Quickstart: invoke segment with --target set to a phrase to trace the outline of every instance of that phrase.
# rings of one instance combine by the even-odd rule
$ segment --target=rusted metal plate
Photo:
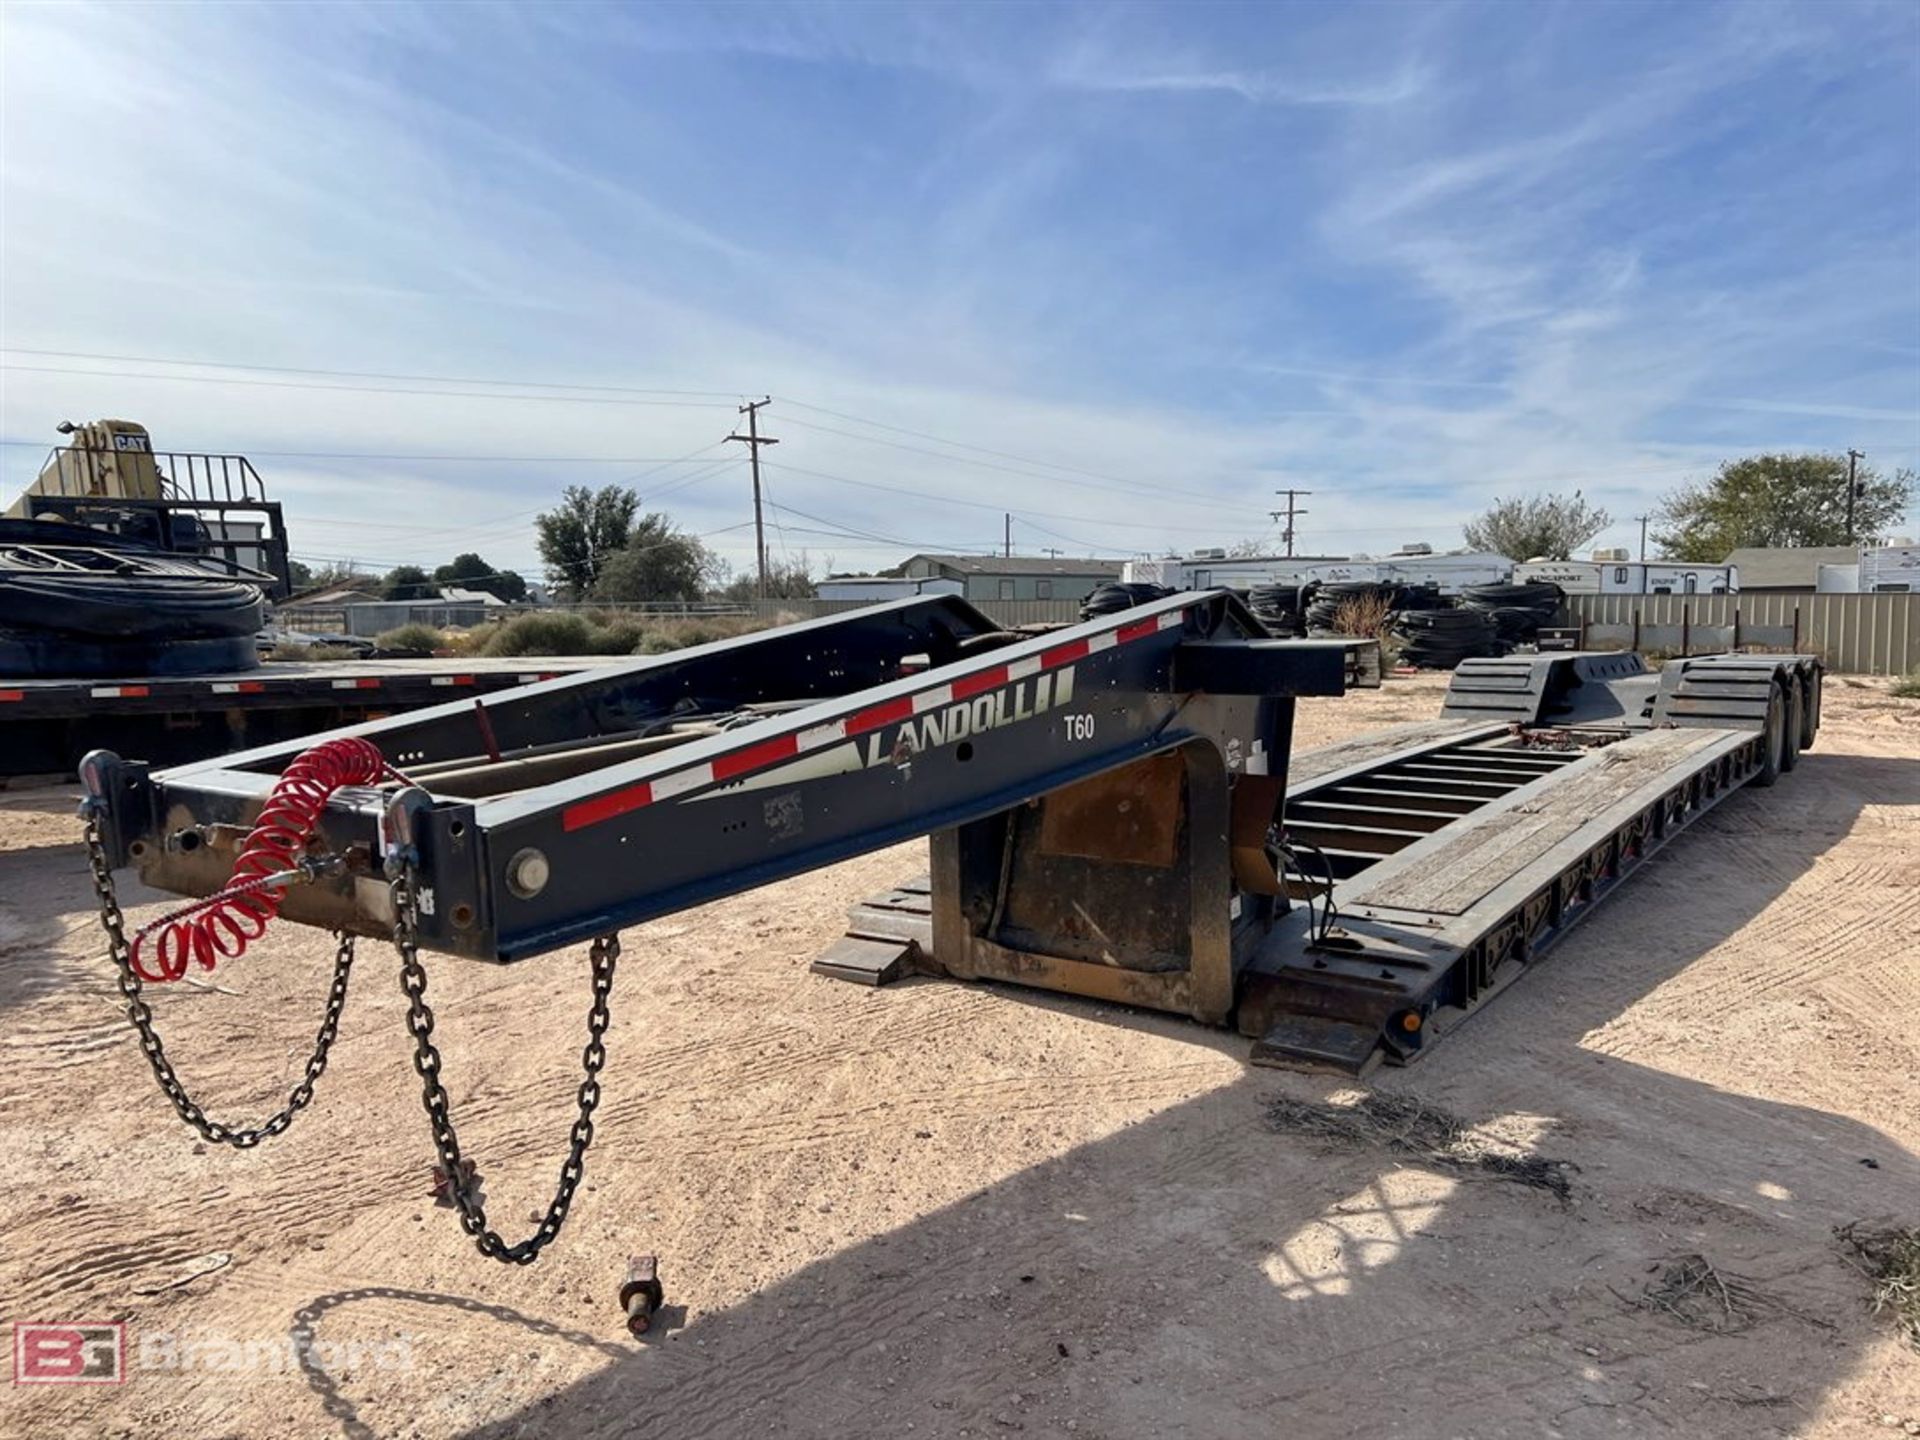
[[[1169,868],[1175,863],[1186,766],[1178,754],[1169,752],[1130,764],[1047,795],[1042,802],[1040,848],[1046,854]]]

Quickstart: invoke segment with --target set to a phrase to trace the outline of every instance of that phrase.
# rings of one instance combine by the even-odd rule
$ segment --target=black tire
[[[1783,692],[1776,686],[1771,689],[1763,735],[1761,766],[1750,776],[1749,783],[1760,788],[1772,787],[1777,781],[1781,772],[1780,760],[1787,708]]]
[[[1803,694],[1800,748],[1804,750],[1812,748],[1819,728],[1822,685],[1822,677],[1817,668],[1810,668],[1801,677],[1798,683]]]
[[[1793,771],[1797,766],[1805,723],[1805,702],[1804,693],[1797,679],[1790,676],[1785,683],[1785,719],[1781,739],[1781,754],[1780,767],[1783,773]]]

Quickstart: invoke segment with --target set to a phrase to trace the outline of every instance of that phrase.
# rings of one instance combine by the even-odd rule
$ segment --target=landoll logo
[[[123,1323],[54,1323],[17,1321],[13,1323],[13,1383],[17,1385],[36,1384],[121,1384],[126,1378],[126,1337]]]

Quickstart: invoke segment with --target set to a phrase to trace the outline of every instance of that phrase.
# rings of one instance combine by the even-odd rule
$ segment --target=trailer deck
[[[1250,969],[1237,1018],[1240,1030],[1254,1038],[1256,1062],[1320,1065],[1358,1072],[1380,1059],[1408,1062],[1534,960],[1666,842],[1761,768],[1764,732],[1698,728],[1650,729],[1598,747],[1557,751],[1520,748],[1507,727],[1479,727],[1442,748],[1403,750],[1380,766],[1336,771],[1288,791],[1287,831],[1312,843],[1329,842],[1336,881],[1329,889],[1338,921],[1329,934],[1314,935],[1304,914],[1285,917]]]

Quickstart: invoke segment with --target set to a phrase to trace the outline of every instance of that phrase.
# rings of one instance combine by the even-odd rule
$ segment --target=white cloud
[[[1622,517],[1733,446],[1854,443],[1913,460],[1912,351],[1854,341],[1891,302],[1913,308],[1914,273],[1893,235],[1735,284],[1676,273],[1672,247],[1655,232],[1596,235],[1591,221],[1644,179],[1640,151],[1733,81],[1675,65],[1550,126],[1463,116],[1437,77],[1456,72],[1429,33],[1383,48],[1378,68],[1330,67],[1311,45],[1288,66],[1187,46],[1158,51],[1107,24],[1022,49],[999,48],[951,21],[796,11],[770,28],[722,14],[676,32],[663,11],[626,12],[604,35],[567,11],[493,12],[503,53],[400,7],[307,13],[299,32],[278,28],[271,11],[11,8],[7,16],[0,343],[90,351],[439,375],[463,374],[780,396],[767,420],[784,442],[768,458],[775,501],[913,544],[992,545],[1003,508],[1033,516],[1027,546],[1083,541],[1111,551],[1226,542],[1270,529],[1271,491],[1287,484],[1315,490],[1308,540],[1372,550],[1414,538],[1449,544],[1461,517],[1496,491],[1584,482]],[[717,410],[546,399],[402,395],[0,370],[0,435],[51,440],[51,424],[108,413],[145,420],[163,448],[635,458],[633,465],[331,462],[285,456],[261,467],[290,504],[298,549],[376,559],[476,547],[500,563],[532,566],[527,515],[566,483],[623,478],[718,440],[736,420],[724,401]],[[910,74],[952,116],[936,141],[832,233],[718,219],[703,187],[755,185],[753,166],[716,167],[696,185],[656,179],[678,140],[642,88],[580,94],[598,124],[635,137],[617,166],[570,128],[570,85],[592,86],[592,67],[552,69],[556,37],[727,62],[746,52],[818,68],[836,82],[850,65]],[[1203,159],[1221,125],[1310,125],[1313,148],[1235,180],[1251,211],[1179,212],[1132,172],[1147,145]],[[781,403],[796,400],[1165,490],[1165,498],[870,431],[948,459],[828,432],[862,429]],[[1334,275],[1377,295],[1368,315],[1406,321],[1375,348],[1341,345],[1314,287]],[[735,466],[664,501],[691,529],[740,523],[747,487]],[[1256,267],[1209,250],[1214,224],[1292,246],[1317,268]],[[1143,186],[1121,226],[1072,213],[1073,196]],[[787,535],[846,564],[892,558],[882,542]],[[143,57],[127,79],[100,92],[73,82],[117,49]],[[1249,331],[1253,307],[1292,303],[1307,324]],[[463,83],[448,92],[397,66],[437,56]],[[9,357],[19,364],[163,373],[164,367]],[[1089,90],[1131,120],[1085,130]],[[1813,383],[1781,358],[1821,353],[1831,378]],[[4,454],[9,489],[39,454],[18,446]],[[1175,93],[1223,97],[1247,106],[1167,105]],[[801,470],[920,492],[919,498],[800,474]],[[736,534],[715,542],[742,563],[751,544]],[[214,73],[218,87],[168,83],[163,77]],[[852,157],[820,157],[824,187]]]

